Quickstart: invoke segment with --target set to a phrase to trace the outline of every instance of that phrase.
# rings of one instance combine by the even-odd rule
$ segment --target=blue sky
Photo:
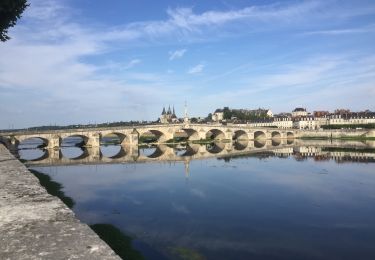
[[[193,116],[205,116],[216,108],[226,106],[237,108],[269,108],[274,112],[288,112],[300,105],[310,110],[332,110],[336,108],[349,108],[355,111],[367,109],[375,110],[375,1],[247,1],[243,0],[179,1],[166,0],[154,1],[31,0],[29,5],[18,25],[10,30],[11,41],[0,43],[0,128],[56,124],[94,123],[127,120],[156,120],[164,106],[175,105],[178,116],[182,115],[185,99],[188,104],[189,114]]]

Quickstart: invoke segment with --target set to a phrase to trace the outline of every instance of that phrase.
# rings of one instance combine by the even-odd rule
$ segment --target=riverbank
[[[45,189],[41,186],[37,178],[0,143],[0,188],[0,232],[0,259],[106,259],[104,260],[120,259],[105,242],[100,239],[87,225],[80,222],[73,213],[61,200],[54,196],[49,195]]]

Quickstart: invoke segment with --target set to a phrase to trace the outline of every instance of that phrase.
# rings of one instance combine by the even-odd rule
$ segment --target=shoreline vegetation
[[[359,136],[345,136],[339,137],[321,136],[303,136],[296,139],[307,140],[335,140],[354,141],[362,141],[375,140],[375,137]]]

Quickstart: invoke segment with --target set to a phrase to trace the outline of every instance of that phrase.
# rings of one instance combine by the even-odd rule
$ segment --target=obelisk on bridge
[[[184,123],[185,127],[188,127],[190,122],[188,115],[187,108],[187,104],[185,100],[184,113]]]

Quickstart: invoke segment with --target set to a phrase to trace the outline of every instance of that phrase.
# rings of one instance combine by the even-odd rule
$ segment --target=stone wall
[[[59,198],[49,195],[46,191],[40,184],[37,178],[0,143],[0,259],[108,259],[120,259],[107,244],[102,241],[87,225],[82,223],[75,217],[73,213]]]

